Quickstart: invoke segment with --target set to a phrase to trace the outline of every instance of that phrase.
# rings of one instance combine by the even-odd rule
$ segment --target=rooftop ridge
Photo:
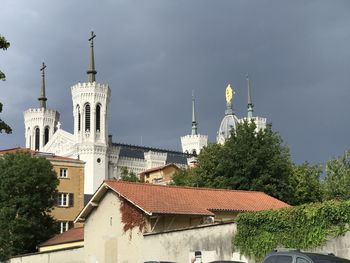
[[[202,191],[208,191],[208,190],[212,191],[216,191],[223,192],[221,191],[228,192],[235,192],[254,193],[258,193],[263,194],[269,196],[269,195],[261,191],[247,190],[226,189],[222,188],[218,188],[198,187],[183,186],[169,185],[165,185],[155,184],[136,182],[131,182],[123,181],[112,179],[107,179],[109,180],[104,180],[104,182],[108,183],[108,182],[124,184],[128,184],[135,185],[135,184],[147,186],[152,187],[162,187],[179,189],[186,189]]]
[[[171,150],[159,148],[146,146],[142,146],[130,144],[122,143],[112,143],[112,145],[119,146],[123,146],[131,148],[135,148],[148,150],[152,150],[164,152],[169,153],[180,154],[184,156],[193,156],[190,154],[184,153],[180,151]]]

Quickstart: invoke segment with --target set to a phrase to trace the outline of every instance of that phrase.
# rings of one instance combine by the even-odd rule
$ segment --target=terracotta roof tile
[[[39,247],[49,246],[61,244],[65,243],[69,243],[73,242],[82,241],[84,240],[84,228],[82,227],[78,227],[80,228],[74,228],[70,229],[67,231],[57,235],[46,241],[40,244]]]
[[[176,164],[171,163],[169,164],[168,164],[161,166],[148,169],[142,172],[141,174],[146,174],[152,172],[161,170],[165,168],[173,166],[173,167],[178,168],[178,166],[174,165]]]
[[[149,214],[188,214],[213,215],[213,211],[254,211],[283,208],[289,205],[262,192],[233,190],[201,188],[167,186],[150,184],[132,183],[113,180],[108,180],[104,182],[113,190]]]
[[[10,154],[20,152],[27,152],[33,155],[34,156],[44,157],[45,158],[56,161],[72,161],[77,162],[84,163],[83,161],[68,157],[59,156],[51,153],[48,153],[31,150],[30,148],[16,147],[17,148],[13,148],[0,150],[0,155],[6,154]]]

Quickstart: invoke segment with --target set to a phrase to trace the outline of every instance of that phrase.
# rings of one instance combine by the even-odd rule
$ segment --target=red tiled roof
[[[40,244],[39,247],[49,246],[56,245],[60,244],[67,243],[82,241],[84,240],[84,228],[82,227],[78,227],[80,228],[74,228],[70,229],[67,231],[57,235],[46,241]]]
[[[149,184],[134,183],[112,180],[108,180],[104,182],[108,187],[144,211],[149,214],[186,214],[213,215],[213,211],[254,211],[283,208],[289,205],[262,192],[218,189],[182,187],[168,186]]]
[[[142,172],[141,174],[146,174],[152,172],[161,170],[168,167],[172,166],[176,168],[178,168],[178,166],[174,165],[176,164],[171,163],[169,164],[168,164],[161,166],[148,169]]]
[[[50,153],[40,152],[29,149],[31,148],[15,147],[17,148],[13,148],[0,150],[0,155],[6,154],[10,154],[20,152],[27,152],[33,155],[33,156],[37,156],[47,158],[51,160],[62,161],[72,161],[79,162],[83,163],[83,161],[72,158],[60,156]]]

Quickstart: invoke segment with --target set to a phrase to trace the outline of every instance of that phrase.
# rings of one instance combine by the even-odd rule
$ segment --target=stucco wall
[[[328,253],[332,253],[337,256],[344,258],[350,259],[350,232],[348,231],[344,236],[338,237],[338,238],[327,241],[325,245],[309,251],[317,252]]]
[[[48,253],[41,253],[23,256],[21,257],[12,258],[9,263],[81,263],[85,262],[84,259],[84,248],[82,247],[80,248],[76,248],[67,250],[55,251]]]
[[[96,209],[90,214],[85,223],[85,242],[84,240],[86,254],[85,257],[86,262],[100,262],[134,263],[143,262],[147,260],[169,260],[184,263],[189,262],[190,258],[194,251],[199,250],[206,252],[202,252],[211,256],[210,260],[217,259],[232,259],[232,236],[235,230],[234,223],[193,228],[189,230],[173,231],[157,234],[142,234],[137,227],[130,231],[124,233],[121,221],[120,202],[114,193],[108,192],[101,201]]]

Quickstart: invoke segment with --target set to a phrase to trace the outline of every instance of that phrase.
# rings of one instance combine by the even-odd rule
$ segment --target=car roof
[[[268,254],[265,258],[275,255],[281,255],[298,256],[303,256],[308,258],[314,262],[317,263],[350,263],[350,260],[334,256],[333,254],[325,254],[308,252],[304,252],[297,250],[290,250],[288,251],[275,251]]]

